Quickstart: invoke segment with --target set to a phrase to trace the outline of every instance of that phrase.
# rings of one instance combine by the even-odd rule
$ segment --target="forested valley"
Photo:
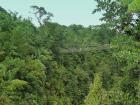
[[[9,12],[4,9],[4,7],[0,7],[0,105],[140,105],[140,0],[95,0],[97,3],[97,7],[92,14],[103,11],[103,15],[101,19],[104,23],[100,25],[85,27],[81,25],[74,25],[67,26],[52,22],[50,20],[53,14],[47,11],[42,7],[34,6],[30,7],[36,12],[34,12],[40,26],[35,26],[30,19],[25,19],[13,12]]]

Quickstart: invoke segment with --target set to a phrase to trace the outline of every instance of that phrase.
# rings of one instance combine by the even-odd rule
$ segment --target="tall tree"
[[[35,6],[31,6],[32,10],[33,8],[35,12],[34,12],[36,19],[37,17],[38,22],[40,25],[41,27],[42,23],[43,22],[47,23],[51,18],[52,16],[53,18],[53,14],[49,12],[46,11],[44,7]],[[42,17],[46,16],[45,17],[45,18]]]
[[[94,14],[94,13],[103,11],[103,17],[99,20],[104,21],[112,27],[110,28],[113,28],[119,31],[120,32],[124,32],[125,27],[129,27],[127,26],[131,25],[132,19],[132,14],[128,13],[127,12],[128,6],[126,5],[122,5],[120,0],[95,0],[97,3],[97,8],[93,10],[95,11],[91,12]]]

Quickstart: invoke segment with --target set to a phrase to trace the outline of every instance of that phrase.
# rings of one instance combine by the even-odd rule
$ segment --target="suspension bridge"
[[[59,51],[61,53],[74,53],[87,52],[99,51],[106,50],[110,49],[110,45],[108,44],[104,44],[102,45],[96,45],[84,46],[70,47],[64,48],[60,48]]]

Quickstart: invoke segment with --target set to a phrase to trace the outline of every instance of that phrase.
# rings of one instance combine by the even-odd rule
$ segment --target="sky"
[[[102,23],[99,20],[99,19],[102,15],[101,13],[91,14],[92,12],[96,7],[96,2],[93,0],[0,0],[0,6],[6,9],[6,10],[10,10],[14,12],[18,12],[20,16],[21,15],[26,18],[29,17],[33,17],[33,15],[31,15],[31,10],[30,6],[35,5],[42,7],[43,7],[49,12],[53,13],[54,15],[53,19],[52,17],[52,22],[56,22],[63,25],[68,25],[66,26],[73,24],[80,24],[84,26],[94,25],[98,25]]]

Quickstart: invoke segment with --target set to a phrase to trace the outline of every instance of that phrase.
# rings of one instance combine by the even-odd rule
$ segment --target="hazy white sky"
[[[8,10],[17,11],[18,13],[24,17],[32,16],[30,12],[31,11],[30,6],[33,5],[41,6],[45,7],[47,11],[51,12],[55,15],[54,16],[52,19],[53,22],[57,22],[64,25],[77,24],[81,24],[85,26],[92,25],[97,25],[101,23],[99,20],[99,19],[102,15],[101,13],[93,14],[95,15],[91,14],[91,13],[96,6],[96,2],[93,0],[0,0],[0,6]]]

